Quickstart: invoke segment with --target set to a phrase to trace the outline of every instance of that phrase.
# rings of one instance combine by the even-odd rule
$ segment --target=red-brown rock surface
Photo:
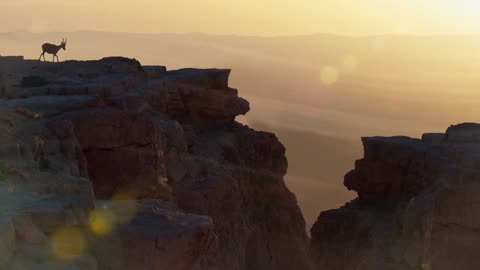
[[[126,208],[134,204],[136,211],[135,217],[127,224],[122,224],[112,233],[92,238],[91,245],[100,269],[116,269],[120,270],[143,269],[175,269],[184,270],[215,267],[215,260],[217,249],[217,239],[214,233],[211,219],[207,217],[186,214],[179,210],[175,206],[152,200],[146,200],[138,202],[126,201],[99,202],[99,208],[121,208],[124,203]],[[123,260],[118,258],[129,258]]]
[[[211,216],[215,220],[222,221],[216,223],[216,231],[219,238],[219,264],[222,269],[298,269],[308,269],[308,261],[307,252],[302,247],[306,240],[306,235],[303,230],[305,223],[296,202],[295,196],[286,188],[283,178],[287,167],[284,148],[272,134],[257,132],[246,129],[236,124],[215,134],[209,133],[198,135],[197,140],[203,143],[192,145],[193,153],[184,162],[188,174],[173,185],[179,206],[188,212]]]
[[[17,197],[19,205],[35,213],[37,196],[53,196],[45,208],[53,211],[49,218],[67,216],[52,225],[36,215],[30,229],[33,233],[40,223],[46,242],[33,249],[35,256],[28,255],[21,239],[12,238],[12,230],[21,227],[8,219],[0,220],[1,237],[11,246],[20,243],[0,264],[0,270],[5,265],[20,267],[49,267],[52,263],[68,269],[196,269],[269,270],[309,269],[308,246],[304,220],[293,194],[287,189],[283,180],[287,167],[284,147],[273,134],[255,131],[234,121],[236,116],[249,112],[249,103],[238,96],[238,91],[227,86],[230,70],[210,70],[187,69],[167,72],[164,67],[142,67],[138,61],[122,58],[106,58],[99,61],[51,63],[0,58],[3,74],[4,99],[0,99],[0,114],[8,119],[0,122],[0,127],[12,131],[0,135],[0,158],[23,166],[20,172],[14,171],[8,176],[6,190],[12,190],[8,200]],[[51,238],[55,241],[57,226],[77,227],[86,236],[88,246],[78,258],[65,264],[55,261],[33,266],[21,264],[22,258],[33,265]],[[60,197],[73,192],[90,203],[70,211],[77,215],[69,216],[69,207],[78,207],[72,203],[61,203]],[[136,210],[130,219],[120,222],[113,209]],[[82,179],[92,185],[77,189],[72,179]]]
[[[345,176],[345,187],[358,192],[358,198],[341,208],[321,213],[311,232],[312,236],[311,247],[319,269],[341,270],[346,269],[386,269],[413,270],[420,269],[441,270],[454,269],[471,270],[480,268],[480,259],[475,251],[480,247],[478,195],[480,194],[480,172],[477,167],[480,155],[480,125],[467,123],[450,127],[445,134],[424,134],[422,140],[403,137],[385,138],[381,137],[363,138],[365,157],[355,163],[355,169]]]

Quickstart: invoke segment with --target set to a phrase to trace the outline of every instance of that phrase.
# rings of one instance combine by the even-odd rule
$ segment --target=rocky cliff
[[[404,137],[379,137],[363,138],[364,158],[355,162],[355,168],[345,176],[344,184],[349,189],[358,192],[358,198],[347,204],[342,208],[321,213],[311,231],[312,236],[311,247],[319,269],[342,270],[346,269],[371,270],[447,270],[458,269],[467,270],[480,269],[480,258],[477,253],[480,242],[479,196],[480,192],[480,124],[466,123],[449,127],[445,134],[424,134],[421,140]]]
[[[26,60],[20,57],[0,57],[0,269],[173,269],[229,269],[233,270],[276,269],[309,269],[305,223],[294,195],[286,188],[283,178],[287,170],[286,150],[273,134],[255,131],[235,121],[236,116],[249,112],[249,103],[238,96],[237,90],[228,86],[229,70],[207,69],[188,69],[168,71],[163,66],[142,66],[137,60],[115,57],[94,61],[51,63]]]

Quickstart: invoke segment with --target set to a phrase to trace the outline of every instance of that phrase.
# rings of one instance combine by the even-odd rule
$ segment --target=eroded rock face
[[[163,81],[150,82],[149,86],[149,100],[153,110],[167,115],[182,123],[194,125],[198,127],[207,127],[213,125],[219,125],[231,122],[239,115],[244,115],[250,110],[249,103],[245,100],[239,97],[237,90],[228,87],[224,88],[213,88],[206,86],[188,84],[184,78],[177,78],[180,74],[174,73],[175,77],[171,78],[170,75],[165,76]]]
[[[287,168],[287,162],[285,158],[285,149],[274,135],[262,132],[255,132],[237,124],[224,128],[221,132],[200,134],[192,147],[193,151],[183,162],[187,172],[183,179],[174,184],[174,189],[179,206],[189,212],[211,216],[216,223],[216,231],[219,238],[219,261],[220,269],[309,269],[309,259],[306,251],[302,247],[307,238],[304,230],[305,222],[297,205],[295,197],[286,187],[283,178]]]
[[[135,60],[116,57],[84,62],[70,61],[55,64],[17,59],[8,61],[5,99],[0,99],[0,113],[10,119],[0,122],[0,126],[11,133],[0,133],[0,158],[19,160],[29,174],[13,172],[7,181],[18,188],[11,194],[31,194],[36,202],[38,196],[52,196],[43,210],[34,215],[30,232],[21,235],[44,235],[45,243],[35,244],[42,249],[63,225],[78,228],[85,236],[90,247],[75,261],[61,267],[92,269],[230,269],[234,270],[259,269],[310,269],[305,223],[294,195],[287,189],[283,180],[287,167],[284,147],[273,134],[255,131],[234,121],[235,117],[249,112],[249,103],[238,96],[238,91],[227,86],[230,70],[208,70],[188,69],[170,72],[163,67],[143,67]],[[109,205],[122,208],[134,200],[135,215],[121,223],[108,205],[101,201],[112,200]],[[32,247],[20,245],[11,265],[18,267],[21,260]],[[26,196],[18,203],[35,212],[39,209]],[[82,203],[62,203],[65,194],[76,194]],[[68,205],[74,205],[75,215],[69,216]],[[56,215],[62,217],[57,223],[49,223]],[[47,219],[39,218],[50,209]],[[22,222],[17,222],[15,229],[20,230]],[[53,261],[37,267],[47,267]],[[48,181],[45,174],[52,176]]]
[[[127,193],[136,198],[161,198],[166,199],[170,197],[166,181],[166,174],[165,161],[163,155],[161,136],[160,132],[156,126],[153,117],[147,114],[137,114],[109,108],[91,108],[80,111],[65,114],[62,121],[70,121],[74,127],[75,133],[88,164],[88,174],[94,186],[95,194],[98,199],[109,199],[118,193]]]
[[[211,219],[207,217],[186,214],[171,204],[166,204],[153,200],[135,201],[121,201],[99,202],[99,208],[130,208],[133,203],[136,212],[135,217],[126,224],[122,224],[116,228],[114,232],[92,238],[91,245],[99,264],[100,269],[117,269],[121,270],[140,269],[175,269],[184,270],[215,267],[215,260],[217,248],[217,241],[216,236],[213,232],[213,224]]]
[[[345,176],[345,187],[358,192],[358,198],[341,208],[321,213],[311,231],[312,235],[311,247],[319,269],[430,269],[434,270],[453,269],[479,269],[480,260],[474,252],[479,246],[477,197],[479,190],[480,172],[477,167],[480,150],[480,125],[467,123],[449,127],[445,134],[425,134],[421,140],[403,137],[383,138],[379,137],[363,139],[365,153],[364,158],[356,162],[355,169]]]

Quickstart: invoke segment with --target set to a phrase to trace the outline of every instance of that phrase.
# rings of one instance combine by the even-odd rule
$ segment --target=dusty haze
[[[89,30],[139,33],[152,32],[169,32],[173,33],[200,32],[220,34],[259,35],[301,35],[315,33],[325,33],[355,35],[398,34],[468,34],[480,32],[480,21],[478,17],[479,2],[475,0],[390,0],[386,1],[370,0],[350,0],[346,1],[330,0],[250,0],[236,1],[214,0],[179,0],[175,1],[155,0],[66,0],[1,0],[0,7],[2,14],[0,21],[0,31],[26,30],[35,32]]]
[[[67,50],[59,52],[60,60],[73,59],[95,59],[110,55],[120,55],[138,59],[145,64],[161,64],[173,69],[186,66],[199,67],[224,67],[233,69],[230,85],[240,89],[240,93],[251,102],[252,111],[242,121],[256,128],[275,132],[287,147],[290,167],[287,179],[289,185],[296,195],[310,225],[321,210],[335,208],[354,196],[344,190],[342,183],[344,174],[353,167],[354,160],[360,158],[361,151],[360,136],[402,134],[416,136],[425,131],[442,131],[451,123],[470,121],[480,122],[480,78],[478,74],[480,67],[480,36],[423,36],[391,35],[364,37],[352,37],[332,35],[316,35],[273,37],[264,37],[194,34],[141,34],[85,32],[43,33],[17,32],[0,34],[0,55],[24,55],[29,58],[38,58],[41,52],[40,45],[45,42],[60,42],[62,35],[69,39]]]

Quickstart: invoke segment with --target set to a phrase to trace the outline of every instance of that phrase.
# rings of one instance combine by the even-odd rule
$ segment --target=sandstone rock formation
[[[238,96],[238,91],[227,86],[230,70],[210,69],[206,70],[188,69],[168,72],[164,66],[142,66],[137,60],[115,57],[94,61],[52,63],[0,57],[0,236],[0,269],[182,269],[246,269],[309,269],[307,238],[304,221],[294,195],[287,189],[283,180],[287,167],[284,147],[273,134],[255,131],[234,121],[235,117],[249,111],[249,103]]]
[[[449,127],[445,134],[424,134],[421,140],[404,137],[383,137],[363,138],[364,158],[355,162],[355,168],[345,176],[345,187],[358,193],[358,198],[339,209],[322,212],[311,230],[312,237],[311,248],[319,269],[339,270],[349,269],[416,270],[421,269],[440,270],[463,269],[461,270],[480,269],[480,259],[476,251],[480,245],[478,195],[480,191],[480,172],[478,166],[480,159],[480,124],[466,123]]]

